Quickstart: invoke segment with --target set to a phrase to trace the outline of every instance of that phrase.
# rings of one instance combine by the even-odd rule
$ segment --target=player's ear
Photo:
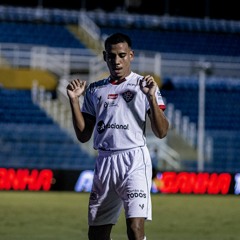
[[[103,51],[103,58],[106,63],[106,51]]]
[[[130,60],[132,61],[134,58],[134,50],[130,50]]]

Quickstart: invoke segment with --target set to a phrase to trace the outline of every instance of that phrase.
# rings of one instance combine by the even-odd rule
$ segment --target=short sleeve
[[[158,87],[155,93],[155,94],[159,108],[163,110],[163,112],[166,108],[165,104],[164,102],[160,91]],[[149,111],[150,108],[149,103],[147,100],[147,110]]]
[[[85,94],[83,102],[82,109],[81,108],[82,112],[83,112],[87,113],[93,116],[96,116],[95,108],[94,106],[93,95],[93,91],[91,89],[91,84],[90,84],[87,89]]]
[[[166,106],[164,102],[160,91],[159,88],[158,88],[155,94],[156,96],[157,101],[160,108],[161,109],[164,111],[166,108]]]

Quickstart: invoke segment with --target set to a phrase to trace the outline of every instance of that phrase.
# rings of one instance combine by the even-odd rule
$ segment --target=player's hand
[[[76,80],[72,80],[67,86],[67,93],[68,97],[72,99],[74,98],[78,98],[82,95],[85,90],[86,86],[86,81],[78,80],[80,79],[74,79]]]
[[[140,88],[142,91],[142,92],[148,96],[154,96],[157,88],[158,87],[157,84],[154,79],[151,75],[148,75],[144,77],[140,80]]]

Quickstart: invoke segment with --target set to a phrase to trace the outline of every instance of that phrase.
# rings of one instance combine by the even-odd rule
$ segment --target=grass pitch
[[[85,193],[63,192],[6,192],[2,191],[0,194],[0,239],[3,240],[72,240],[87,240],[87,210],[89,194]],[[240,240],[240,201],[239,196],[179,195],[152,195],[153,209],[153,222],[146,222],[146,234],[148,240]],[[123,212],[117,224],[113,229],[112,236],[113,240],[127,240],[124,215]]]

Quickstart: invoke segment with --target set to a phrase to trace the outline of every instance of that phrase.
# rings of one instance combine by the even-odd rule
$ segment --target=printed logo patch
[[[97,124],[97,130],[99,134],[103,133],[105,129],[105,123],[103,121],[99,121]]]
[[[139,204],[140,208],[143,209],[144,208],[144,204]]]
[[[103,133],[107,128],[119,130],[129,130],[129,124],[125,124],[109,123],[105,124],[104,121],[102,121],[102,120],[98,122],[97,125],[97,130],[99,134]]]
[[[127,103],[131,101],[134,97],[134,93],[131,92],[131,91],[127,91],[122,94],[122,95],[124,99]]]
[[[141,198],[146,198],[147,196],[147,195],[143,190],[139,190],[135,189],[135,190],[128,191],[127,195],[128,199]]]

